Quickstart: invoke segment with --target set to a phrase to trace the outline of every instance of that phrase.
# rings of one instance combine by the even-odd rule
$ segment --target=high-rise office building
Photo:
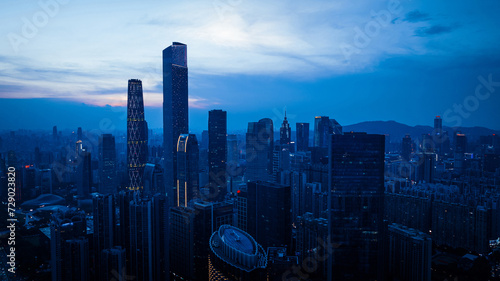
[[[389,251],[388,255],[389,259],[389,279],[394,280],[423,281],[431,281],[431,267],[432,245],[432,241],[430,236],[417,230],[409,228],[405,226],[396,224],[392,224],[388,226],[389,246]]]
[[[193,280],[194,278],[194,235],[194,220],[196,213],[194,209],[190,207],[186,207],[181,205],[182,206],[172,207],[170,210],[170,249],[171,270],[173,275],[187,280]]]
[[[176,276],[189,280],[208,280],[208,269],[209,241],[212,232],[222,225],[227,224],[232,224],[233,220],[233,204],[226,202],[197,202],[189,207],[177,207],[171,208],[171,229],[170,252],[172,263],[172,273]]]
[[[153,280],[168,281],[170,276],[169,240],[169,230],[170,226],[169,213],[170,210],[169,201],[166,195],[161,193],[158,193],[152,196],[153,208],[152,225],[153,223],[153,262],[154,260],[153,269]]]
[[[309,146],[309,123],[296,123],[296,137],[297,151],[307,151]]]
[[[115,214],[115,207],[113,195],[110,194],[106,195],[99,194],[93,197],[93,245],[95,256],[95,260],[96,264],[100,264],[100,260],[101,252],[105,249],[111,248],[115,245],[114,240],[115,235],[114,230],[116,221]],[[98,272],[100,268],[96,268]]]
[[[116,236],[116,240],[117,240],[115,244],[120,246],[125,249],[128,249],[130,245],[130,236],[131,232],[130,229],[131,225],[130,216],[130,203],[133,198],[133,192],[129,190],[121,190],[116,196],[116,203],[119,209],[119,213],[117,227],[118,232]],[[126,257],[127,267],[130,271],[130,250],[126,250]]]
[[[143,179],[144,185],[144,194],[155,195],[153,194],[160,193],[164,194],[164,187],[165,189],[164,180],[164,175],[162,165],[158,164],[147,163],[145,166]]]
[[[280,144],[281,146],[286,145],[290,145],[291,139],[291,129],[286,116],[286,111],[285,114],[283,122],[280,128]]]
[[[459,173],[460,173],[464,172],[465,168],[465,157],[464,155],[467,151],[467,137],[464,133],[459,132],[455,134],[454,139],[454,170]]]
[[[128,183],[127,188],[130,190],[136,190],[143,189],[143,176],[144,170],[147,160],[148,147],[147,132],[144,113],[143,93],[142,82],[137,79],[132,79],[128,81],[127,120],[127,154],[128,176]]]
[[[434,153],[419,153],[417,154],[419,161],[418,159],[416,170],[416,180],[420,182],[424,181],[428,183],[432,183],[434,180],[435,172],[436,154]]]
[[[130,268],[130,275],[135,276],[139,280],[153,280],[153,267],[154,263],[153,256],[153,247],[155,247],[153,237],[153,225],[152,220],[153,206],[152,201],[148,198],[136,198],[129,204],[130,236],[130,243],[127,249],[130,253]]]
[[[104,134],[100,136],[99,145],[99,176],[100,180],[99,187],[99,193],[104,194],[113,194],[117,192],[118,182],[115,141],[115,137],[110,134]]]
[[[267,267],[267,253],[259,243],[249,234],[238,228],[228,225],[223,225],[211,235],[209,243],[211,249],[208,263],[209,271],[209,281],[236,280],[246,281],[255,280],[266,280],[265,273],[262,269]]]
[[[177,175],[176,198],[176,202],[175,206],[182,206],[187,207],[191,200],[200,196],[199,191],[199,171],[198,167],[199,161],[199,150],[196,135],[192,134],[180,134],[177,145]]]
[[[82,140],[83,138],[82,128],[80,127],[78,127],[77,132],[77,140]]]
[[[131,196],[124,193],[119,193],[122,195],[121,202],[130,200],[128,206],[128,213],[124,214],[126,221],[128,217],[128,225],[124,225],[123,229],[130,234],[124,237],[124,241],[128,241],[127,250],[127,273],[139,280],[169,280],[169,203],[165,194],[158,193],[151,196],[145,196],[139,197],[137,193]]]
[[[291,191],[290,186],[286,186],[269,182],[253,181],[247,183],[247,232],[254,237],[264,248],[271,247],[291,247]]]
[[[64,266],[64,279],[60,280],[89,280],[89,242],[87,238],[83,237],[78,237],[80,238],[75,238],[64,241],[62,247],[64,248],[63,252]]]
[[[127,271],[138,280],[169,280],[169,204],[166,195],[158,193],[152,196],[139,198],[136,194],[129,205],[129,219],[130,225],[129,229],[130,233],[129,244],[127,249],[130,253],[130,260],[127,266]]]
[[[328,220],[322,217],[320,218],[316,217],[311,213],[307,212],[297,217],[296,223],[296,251],[299,253],[300,263],[313,259],[317,261],[317,270],[311,273],[309,277],[313,280],[327,280],[327,261],[324,257],[328,257],[332,249],[328,248]]]
[[[330,122],[330,120],[328,116],[316,116],[315,118],[314,131],[314,146],[317,147],[328,147],[328,135],[332,134],[333,132],[332,122]]]
[[[91,160],[91,156],[90,152],[84,151],[79,154],[79,162],[77,172],[78,170],[77,177],[77,192],[79,198],[89,198],[91,190],[92,182],[92,173]]]
[[[440,116],[436,116],[436,118],[434,120],[434,129],[436,132],[437,133],[441,133],[442,129],[442,120]]]
[[[114,248],[106,249],[102,250],[100,257],[100,268],[99,266],[100,275],[99,273],[100,279],[98,280],[114,280],[118,281],[122,280],[126,280],[134,277],[127,275],[126,264],[126,253],[125,249],[119,246],[112,247]]]
[[[273,172],[273,165],[272,161],[273,157],[274,141],[273,121],[267,117],[256,122],[249,122],[246,137],[246,156],[247,168],[245,174],[246,181],[259,180],[272,180]]]
[[[434,120],[434,129],[432,133],[432,137],[434,142],[435,152],[439,154],[439,155],[443,155],[444,153],[444,143],[447,139],[448,135],[443,132],[442,124],[442,120],[440,116],[436,116]]]
[[[328,215],[330,239],[330,244],[336,244],[341,246],[335,248],[329,258],[328,273],[328,280],[383,280],[383,272],[384,248],[382,243],[384,230],[383,220],[384,192],[384,151],[385,141],[383,135],[374,135],[363,133],[349,133],[342,135],[332,134],[329,149],[329,182]]]
[[[331,124],[332,126],[332,130],[333,134],[342,134],[343,132],[342,126],[334,119],[330,119]]]
[[[402,159],[409,163],[410,159],[412,151],[412,144],[413,146],[412,140],[410,135],[407,135],[402,139],[401,154]]]
[[[188,78],[187,55],[187,45],[173,41],[172,45],[163,50],[163,131],[164,139],[165,183],[167,192],[169,199],[173,204],[174,190],[176,186],[177,172],[177,152],[176,145],[180,134],[189,134],[188,123]]]
[[[53,281],[74,280],[87,280],[88,264],[88,241],[85,237],[86,233],[86,226],[85,213],[72,208],[68,210],[54,213],[51,218],[50,227],[51,267]]]
[[[238,146],[238,142],[237,135],[235,134],[228,134],[227,139],[227,148],[228,146],[227,153],[227,165],[229,165],[233,167],[237,166],[239,164],[240,152]]]
[[[227,174],[226,170],[227,154],[227,112],[222,110],[211,110],[209,113],[208,128],[209,138],[208,149],[209,171],[209,192],[207,200],[210,201],[223,201],[227,191]]]
[[[56,141],[58,138],[58,133],[57,126],[53,126],[53,132],[52,136],[54,141]]]

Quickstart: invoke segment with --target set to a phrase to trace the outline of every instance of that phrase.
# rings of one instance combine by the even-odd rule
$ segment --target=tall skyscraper
[[[182,206],[187,207],[191,200],[200,196],[199,191],[199,150],[196,135],[192,134],[180,134],[177,145],[177,177],[176,198],[176,202],[175,206]]]
[[[330,119],[331,124],[332,126],[332,130],[333,134],[342,134],[343,132],[342,126],[334,119]]]
[[[109,249],[105,249],[101,252],[100,261],[100,265],[99,269],[100,273],[100,280],[117,280],[115,281],[123,280],[127,280],[128,276],[126,268],[126,253],[125,249],[119,246],[114,247]]]
[[[435,172],[436,154],[434,153],[428,153],[424,152],[422,153],[418,153],[417,155],[419,159],[417,163],[416,170],[416,180],[420,182],[424,181],[428,183],[430,183],[434,182]]]
[[[165,183],[167,192],[169,199],[173,204],[174,192],[176,186],[177,172],[177,152],[176,145],[180,134],[189,134],[188,123],[188,79],[187,56],[187,45],[180,43],[174,41],[172,45],[163,50],[163,131],[164,139]]]
[[[116,221],[115,216],[115,207],[113,195],[110,194],[106,195],[99,194],[93,197],[93,241],[94,241],[93,245],[95,256],[95,260],[96,264],[100,264],[101,253],[104,249],[108,249],[114,247],[114,230]],[[96,271],[101,270],[97,266]]]
[[[81,127],[78,127],[77,132],[77,140],[82,140],[83,136],[82,129]]]
[[[289,145],[291,141],[291,129],[286,116],[286,112],[285,111],[285,116],[282,124],[280,130],[280,144],[281,146],[285,145]]]
[[[124,220],[128,220],[128,224],[123,227],[124,231],[129,231],[128,235],[124,237],[124,241],[128,242],[127,249],[127,273],[137,280],[169,280],[169,203],[165,195],[158,193],[152,196],[146,196],[140,197],[135,192],[132,199],[128,204],[128,213],[124,214]],[[131,198],[125,193],[120,193],[120,206]],[[122,209],[120,209],[120,217],[122,214]]]
[[[77,193],[80,198],[89,198],[91,190],[92,182],[92,173],[91,160],[91,156],[90,152],[84,151],[80,153],[77,177]]]
[[[227,148],[228,146],[227,155],[227,164],[232,166],[234,167],[239,164],[240,153],[238,145],[238,141],[237,136],[236,134],[229,134],[227,137]]]
[[[85,237],[86,233],[86,226],[85,213],[72,208],[68,210],[60,212],[55,212],[52,216],[50,226],[51,268],[53,281],[74,280],[87,280],[88,266],[88,241]]]
[[[154,262],[153,267],[153,280],[157,280],[166,281],[170,280],[169,238],[169,222],[170,224],[169,216],[170,207],[168,199],[165,194],[158,193],[152,196],[153,206],[153,214],[152,218],[153,230],[153,258]]]
[[[330,120],[328,116],[317,116],[315,117],[314,132],[314,146],[317,147],[328,147],[328,135],[333,133],[332,122],[331,124]]]
[[[438,134],[442,133],[442,120],[440,116],[436,116],[436,118],[434,120],[434,130],[436,134]]]
[[[342,135],[332,135],[329,147],[329,184],[328,213],[330,240],[330,244],[337,245],[329,259],[328,274],[328,280],[383,280],[383,272],[384,248],[382,243],[384,230],[383,220],[384,192],[384,151],[385,141],[383,135],[372,135],[364,133],[350,133]]]
[[[412,140],[410,135],[406,135],[402,140],[401,155],[401,156],[404,160],[408,162],[410,159],[412,151]]]
[[[270,247],[290,247],[292,238],[291,233],[291,187],[269,182],[253,181],[247,183],[247,232],[251,235],[265,248]]]
[[[143,176],[144,170],[147,160],[148,145],[147,134],[147,130],[145,121],[142,84],[141,80],[135,79],[130,79],[128,83],[127,120],[127,154],[128,176],[129,179],[127,188],[130,190],[136,190],[143,189]]]
[[[249,122],[246,137],[246,155],[247,169],[245,173],[245,177],[247,181],[259,180],[268,181],[272,180],[273,172],[273,165],[272,161],[273,157],[274,141],[273,121],[267,117],[256,122]]]
[[[208,280],[208,268],[209,240],[213,230],[214,231],[223,224],[231,224],[233,221],[233,204],[226,202],[197,202],[190,207],[177,207],[171,208],[171,245],[170,243],[172,266],[171,270],[174,274],[188,280]]]
[[[227,193],[227,174],[226,170],[227,154],[227,112],[222,110],[211,110],[209,113],[208,129],[209,135],[208,151],[209,169],[209,192],[207,200],[210,201],[223,201],[226,193]]]
[[[389,279],[394,280],[423,281],[431,281],[431,275],[432,240],[430,236],[417,230],[401,225],[394,223],[388,226],[389,246],[389,251],[388,255],[389,259]]]
[[[164,175],[162,165],[158,164],[147,163],[144,170],[143,183],[144,181],[144,194],[155,195],[153,194],[160,193],[164,194],[164,187],[165,189],[164,180]]]
[[[53,135],[53,140],[56,141],[58,137],[58,133],[57,126],[53,126],[53,132],[52,137]]]
[[[296,137],[297,151],[307,151],[309,146],[309,123],[296,123]]]
[[[104,194],[113,194],[117,192],[118,182],[116,164],[116,154],[115,139],[113,135],[109,134],[104,134],[100,136],[99,145],[99,167],[100,165],[99,174],[100,179],[99,188],[99,193]]]
[[[137,280],[153,280],[153,266],[154,262],[153,257],[153,225],[152,220],[153,206],[151,198],[136,198],[129,204],[130,236],[130,243],[127,250],[130,251],[130,274],[136,277]]]
[[[454,139],[454,170],[459,173],[460,173],[464,172],[465,168],[465,157],[464,155],[467,151],[467,137],[464,133],[459,132],[455,134]]]

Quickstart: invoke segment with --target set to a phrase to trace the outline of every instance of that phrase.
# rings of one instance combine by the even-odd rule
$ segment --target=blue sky
[[[188,1],[96,1],[56,0],[24,1],[6,0],[0,13],[0,117],[9,121],[0,124],[0,129],[35,128],[75,126],[96,127],[103,118],[115,118],[118,126],[125,127],[118,117],[126,100],[127,79],[136,78],[143,80],[147,120],[152,128],[161,128],[161,51],[174,40],[188,44],[190,110],[190,128],[195,131],[207,128],[208,110],[216,108],[227,110],[229,129],[245,129],[247,123],[267,116],[279,121],[286,106],[290,122],[312,122],[315,115],[328,115],[343,124],[372,120],[394,120],[411,125],[430,125],[435,114],[445,116],[444,125],[484,126],[500,130],[500,86],[500,62],[499,1],[359,1],[260,1],[238,0]],[[71,107],[73,115],[66,112]]]

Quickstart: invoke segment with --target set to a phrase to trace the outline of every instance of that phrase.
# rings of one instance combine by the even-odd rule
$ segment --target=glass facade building
[[[169,197],[173,201],[177,177],[177,152],[176,145],[180,134],[189,134],[188,123],[188,79],[187,56],[187,45],[180,43],[174,41],[172,45],[163,50],[163,120],[165,180],[166,190]]]
[[[383,135],[374,135],[363,133],[348,133],[343,135],[331,135],[329,150],[329,182],[328,215],[330,239],[330,244],[334,246],[333,253],[329,259],[328,274],[328,280],[383,280],[384,268],[383,264],[385,251],[382,242],[384,231],[383,219],[384,203],[384,156],[385,140]]]
[[[222,110],[209,110],[208,133],[209,137],[208,146],[209,176],[209,194],[206,200],[211,201],[223,201],[226,193],[227,193],[227,174],[226,170],[227,154],[227,112]]]

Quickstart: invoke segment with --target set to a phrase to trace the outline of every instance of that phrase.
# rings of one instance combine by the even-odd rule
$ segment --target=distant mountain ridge
[[[413,140],[420,138],[422,134],[431,134],[434,128],[430,126],[425,126],[419,125],[415,126],[411,126],[393,121],[367,121],[365,122],[344,126],[342,131],[347,132],[351,131],[358,132],[365,132],[373,134],[389,134],[391,141],[398,142],[407,134],[409,134]],[[454,131],[461,132],[467,135],[469,140],[475,140],[484,135],[500,134],[500,131],[482,127],[461,127],[455,128],[443,126],[443,130],[448,132],[451,137]]]

